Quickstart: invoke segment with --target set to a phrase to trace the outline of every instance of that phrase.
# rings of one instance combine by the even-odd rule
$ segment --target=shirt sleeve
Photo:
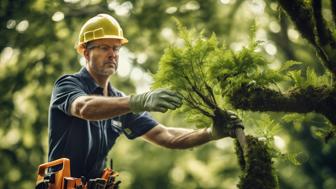
[[[151,129],[158,125],[158,121],[157,123],[154,119],[153,120],[147,112],[144,112],[140,114],[130,113],[127,114],[122,117],[122,125],[124,134],[130,139],[133,139],[143,135],[144,134]]]
[[[71,105],[74,100],[80,96],[86,96],[87,94],[84,90],[83,86],[77,78],[67,75],[69,76],[64,76],[57,80],[54,87],[52,95],[52,103],[51,105],[57,108],[63,112],[68,115],[71,115],[70,110]]]

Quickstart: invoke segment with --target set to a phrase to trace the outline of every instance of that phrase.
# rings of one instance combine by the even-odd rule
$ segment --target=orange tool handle
[[[68,176],[70,176],[70,160],[66,158],[60,158],[62,159],[53,160],[55,161],[45,163],[40,165],[38,169],[38,174],[42,176],[44,176],[45,172],[46,169],[52,167],[63,164],[63,166],[61,170],[66,171],[67,173],[67,169],[69,174]]]
[[[61,169],[55,172],[55,183],[51,183],[48,188],[49,189],[63,189],[63,178],[66,177],[70,177],[70,160],[66,158],[60,158],[62,159],[53,160],[55,161],[45,163],[39,166],[38,171],[37,179],[37,183],[38,183],[44,180],[45,172],[46,174],[46,169],[52,167],[59,165],[63,165]]]

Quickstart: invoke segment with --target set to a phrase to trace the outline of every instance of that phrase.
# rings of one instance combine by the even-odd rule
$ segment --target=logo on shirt
[[[132,133],[132,132],[129,128],[125,128],[124,131],[127,135],[131,135]]]

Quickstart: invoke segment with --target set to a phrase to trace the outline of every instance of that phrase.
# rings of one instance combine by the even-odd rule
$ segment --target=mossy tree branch
[[[322,5],[321,4],[321,0],[303,1],[305,0],[277,0],[281,6],[289,16],[294,23],[301,34],[305,38],[314,46],[319,56],[326,67],[328,69],[332,72],[336,79],[336,40],[331,34],[330,30],[327,26],[321,12]],[[332,10],[334,16],[335,14],[335,8],[333,7],[335,3],[332,3]]]
[[[304,38],[305,38],[311,43],[315,46],[314,31],[313,16],[313,12],[303,0],[278,0],[278,1],[280,5],[286,12],[292,20],[297,27],[298,30],[300,31]]]
[[[291,90],[286,93],[282,93],[268,88],[255,85],[249,85],[245,84],[240,88],[234,91],[230,99],[232,105],[239,109],[255,111],[262,111],[285,112],[290,112],[303,113],[316,112],[322,114],[329,119],[332,124],[336,125],[336,90],[331,88],[323,87],[316,88],[310,86],[306,88],[300,89]]]
[[[333,17],[334,24],[336,25],[336,1],[334,0],[330,0],[331,4],[331,8]]]
[[[238,184],[238,189],[249,189],[253,188],[264,189],[275,189],[279,188],[278,180],[275,174],[271,155],[269,151],[270,150],[264,142],[260,141],[255,137],[249,135],[246,136],[247,146],[247,152],[243,153],[238,143],[236,141],[236,153],[238,157],[239,164],[243,172],[240,182]]]
[[[312,3],[313,13],[315,21],[316,27],[317,37],[318,43],[322,46],[326,45],[331,41],[333,40],[332,37],[331,33],[326,24],[326,22],[323,17],[322,14],[322,4],[321,0],[313,0]]]

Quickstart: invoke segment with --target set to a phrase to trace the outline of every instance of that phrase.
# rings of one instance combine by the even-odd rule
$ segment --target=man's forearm
[[[179,149],[184,149],[194,147],[208,142],[212,140],[211,135],[207,130],[208,129],[199,129],[195,130],[189,129],[173,128],[170,128],[169,127],[168,132],[170,132],[172,136],[167,146],[168,148]]]
[[[71,107],[71,111],[72,115],[79,117],[83,119],[92,120],[99,120],[111,118],[111,117],[124,114],[130,112],[129,103],[129,97],[112,97],[92,96],[81,96],[83,97],[78,97],[73,103]]]

